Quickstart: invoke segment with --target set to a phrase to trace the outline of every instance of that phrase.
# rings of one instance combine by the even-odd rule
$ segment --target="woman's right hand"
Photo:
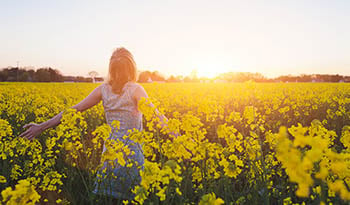
[[[30,140],[31,140],[35,137],[42,133],[44,131],[42,126],[39,124],[34,123],[31,123],[24,125],[23,128],[27,129],[27,130],[19,135],[19,137],[24,137]]]

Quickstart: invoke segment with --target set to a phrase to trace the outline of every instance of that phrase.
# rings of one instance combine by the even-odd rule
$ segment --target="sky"
[[[139,70],[157,70],[165,76],[176,75],[189,75],[194,69],[198,76],[212,77],[225,72],[258,72],[268,77],[291,74],[333,74],[350,75],[350,0],[335,0],[331,1],[267,0],[246,1],[236,0],[201,1],[193,0],[134,0],[94,1],[62,0],[58,1],[42,0],[0,0],[0,68],[17,65],[18,60],[19,66],[50,67],[60,70],[62,74],[88,76],[88,72],[94,70],[102,76],[107,76],[109,58],[115,48],[123,46],[132,52]]]

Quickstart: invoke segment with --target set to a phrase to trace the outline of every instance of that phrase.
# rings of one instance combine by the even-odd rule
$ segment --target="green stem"
[[[79,174],[82,179],[84,185],[86,190],[87,190],[87,192],[90,204],[93,205],[92,201],[91,200],[91,196],[90,191],[85,180],[85,179],[81,173],[79,168],[77,168]],[[76,166],[77,164],[77,160],[75,160],[76,162]],[[79,152],[78,155],[80,156]]]

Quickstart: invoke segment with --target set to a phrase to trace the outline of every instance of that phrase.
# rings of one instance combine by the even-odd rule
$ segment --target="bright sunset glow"
[[[231,71],[258,72],[270,77],[286,74],[317,73],[327,73],[349,75],[350,59],[350,27],[348,26],[350,5],[349,1],[285,1],[223,1],[219,3],[212,1],[160,1],[70,1],[66,0],[53,2],[49,1],[12,1],[6,0],[0,2],[0,26],[1,32],[0,67],[16,66],[18,60],[20,66],[50,66],[58,69],[67,75],[80,75],[87,76],[88,71],[95,70],[103,76],[107,74],[108,60],[114,48],[118,46],[125,46],[134,54],[139,70],[157,70],[166,76],[175,75],[189,75],[193,70],[197,70],[199,76],[213,77],[218,73]]]
[[[350,205],[350,0],[219,0],[31,0],[0,0],[0,204],[34,204],[159,205]]]

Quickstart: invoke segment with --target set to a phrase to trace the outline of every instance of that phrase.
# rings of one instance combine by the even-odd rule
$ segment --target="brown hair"
[[[110,59],[109,68],[109,72],[107,80],[107,83],[112,86],[112,91],[117,94],[121,93],[124,86],[127,82],[131,81],[135,82],[136,80],[136,69],[137,71],[135,60],[134,62],[133,56],[128,50],[122,47],[115,49]]]

